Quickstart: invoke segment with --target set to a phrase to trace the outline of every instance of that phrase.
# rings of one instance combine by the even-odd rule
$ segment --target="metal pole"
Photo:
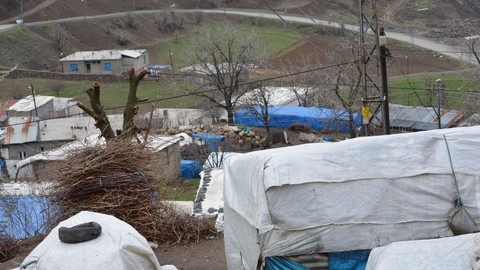
[[[386,57],[389,56],[389,50],[385,47],[386,43],[386,37],[385,33],[384,28],[380,28],[379,33],[380,55],[381,74],[382,82],[381,100],[382,104],[382,123],[384,134],[390,134],[390,123],[389,110],[388,87],[387,69],[386,64]]]
[[[173,71],[173,62],[172,53],[171,49],[169,49],[170,61],[171,67]]]
[[[35,96],[35,92],[33,86],[33,84],[30,84],[29,88],[31,89],[33,99],[35,111],[35,115],[38,119],[38,113],[36,103]]]
[[[437,79],[435,84],[437,97],[437,109],[438,125],[438,129],[442,129],[441,122],[441,96],[441,87],[442,81],[441,79]]]

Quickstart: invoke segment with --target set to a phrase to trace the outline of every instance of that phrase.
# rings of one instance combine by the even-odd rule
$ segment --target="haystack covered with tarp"
[[[476,223],[480,224],[480,165],[480,127],[469,127],[394,135],[358,138],[336,143],[322,144],[309,144],[254,152],[229,158],[224,168],[224,183],[225,217],[224,232],[228,269],[256,269],[258,261],[269,257],[356,250],[366,250],[404,240],[439,238],[454,235],[447,221],[449,213],[456,207],[456,182],[464,205]],[[457,183],[452,175],[453,170],[456,175]]]
[[[146,239],[141,235],[130,225],[112,216],[88,211],[83,211],[58,224],[49,234],[22,262],[20,269],[76,269],[80,270],[87,269],[144,269],[161,270],[162,268]],[[59,238],[59,228],[63,227],[69,228],[90,222],[96,222],[101,228],[101,232],[98,237],[87,241],[76,243],[64,243]]]
[[[350,129],[349,122],[349,115],[347,111],[343,110],[337,110],[325,108],[311,107],[283,106],[270,106],[268,110],[269,116],[269,126],[272,128],[287,128],[294,124],[309,125],[312,129],[323,132],[332,132],[349,133]],[[259,107],[255,107],[256,112],[252,112],[252,109],[243,108],[236,110],[234,116],[235,124],[256,127],[265,127],[265,123],[262,120],[262,109]],[[360,114],[356,113],[352,116],[354,125],[358,127],[362,126],[362,119]]]

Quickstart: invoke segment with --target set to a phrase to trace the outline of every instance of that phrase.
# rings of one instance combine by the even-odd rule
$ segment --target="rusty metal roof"
[[[19,144],[29,142],[37,141],[38,135],[38,124],[35,117],[10,117],[8,120],[7,131],[5,137],[5,144]]]

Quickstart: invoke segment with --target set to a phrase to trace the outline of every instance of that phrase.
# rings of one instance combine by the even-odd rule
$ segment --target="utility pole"
[[[442,129],[441,122],[441,108],[442,92],[444,85],[441,79],[437,79],[435,83],[436,94],[437,102],[437,108],[436,112],[438,119],[438,129]]]
[[[173,70],[173,61],[172,54],[173,54],[170,48],[169,50],[170,62],[172,70]]]
[[[368,128],[372,119],[380,109],[385,102],[383,99],[379,85],[380,81],[380,65],[381,53],[379,49],[379,38],[378,19],[376,9],[376,0],[359,0],[360,50],[360,59],[358,65],[360,73],[360,85],[363,91],[362,100],[362,110],[363,122],[366,136],[371,135]],[[385,127],[385,122],[381,124]]]
[[[33,86],[33,84],[29,84],[31,85],[27,87],[31,90],[34,104],[35,111],[35,115],[38,119],[38,113],[36,103],[35,96],[35,92]]]
[[[386,47],[387,40],[385,33],[384,28],[380,28],[379,33],[380,57],[381,74],[382,82],[382,88],[380,94],[382,107],[382,125],[384,134],[390,134],[390,123],[389,111],[388,88],[388,80],[387,75],[386,58],[391,55],[389,51]]]

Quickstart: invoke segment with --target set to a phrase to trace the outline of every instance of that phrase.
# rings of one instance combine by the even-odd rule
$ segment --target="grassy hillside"
[[[125,48],[118,44],[118,37],[123,36],[128,38],[129,48],[148,48],[151,64],[170,64],[170,52],[172,52],[172,59],[175,67],[180,69],[184,64],[181,53],[185,46],[189,43],[194,31],[189,31],[188,28],[194,29],[192,25],[186,24],[185,29],[176,33],[163,34],[159,31],[155,22],[161,14],[146,14],[133,17],[134,27],[127,26],[128,17],[102,20],[69,22],[64,24],[64,34],[67,41],[67,46],[71,51]],[[7,66],[13,66],[18,64],[20,68],[45,69],[60,71],[61,67],[58,61],[60,53],[53,48],[53,41],[48,39],[55,36],[55,31],[58,31],[58,25],[52,24],[44,24],[40,26],[18,28],[5,33],[0,33],[0,46],[11,49],[0,50],[0,57],[6,60],[1,63]],[[164,100],[173,96],[181,96],[185,94],[186,85],[179,83],[172,84],[167,82],[143,80],[140,85],[138,95],[140,99],[159,100],[155,102],[157,107],[192,107],[199,103],[200,99],[195,97],[179,98]],[[274,56],[290,50],[304,38],[298,30],[291,28],[286,30],[277,21],[265,21],[262,27],[252,25],[252,21],[244,18],[241,22],[241,27],[249,28],[254,27],[270,46],[270,51]],[[44,95],[55,95],[51,88],[52,81],[41,79],[6,79],[0,82],[0,102],[16,96],[25,96],[30,94],[27,85],[33,84],[37,94]],[[128,83],[103,83],[102,88],[102,102],[106,109],[125,105]],[[85,81],[67,81],[59,96],[66,97],[75,97],[84,102],[89,102],[85,91],[93,82]],[[15,44],[19,44],[20,49],[15,49]]]

